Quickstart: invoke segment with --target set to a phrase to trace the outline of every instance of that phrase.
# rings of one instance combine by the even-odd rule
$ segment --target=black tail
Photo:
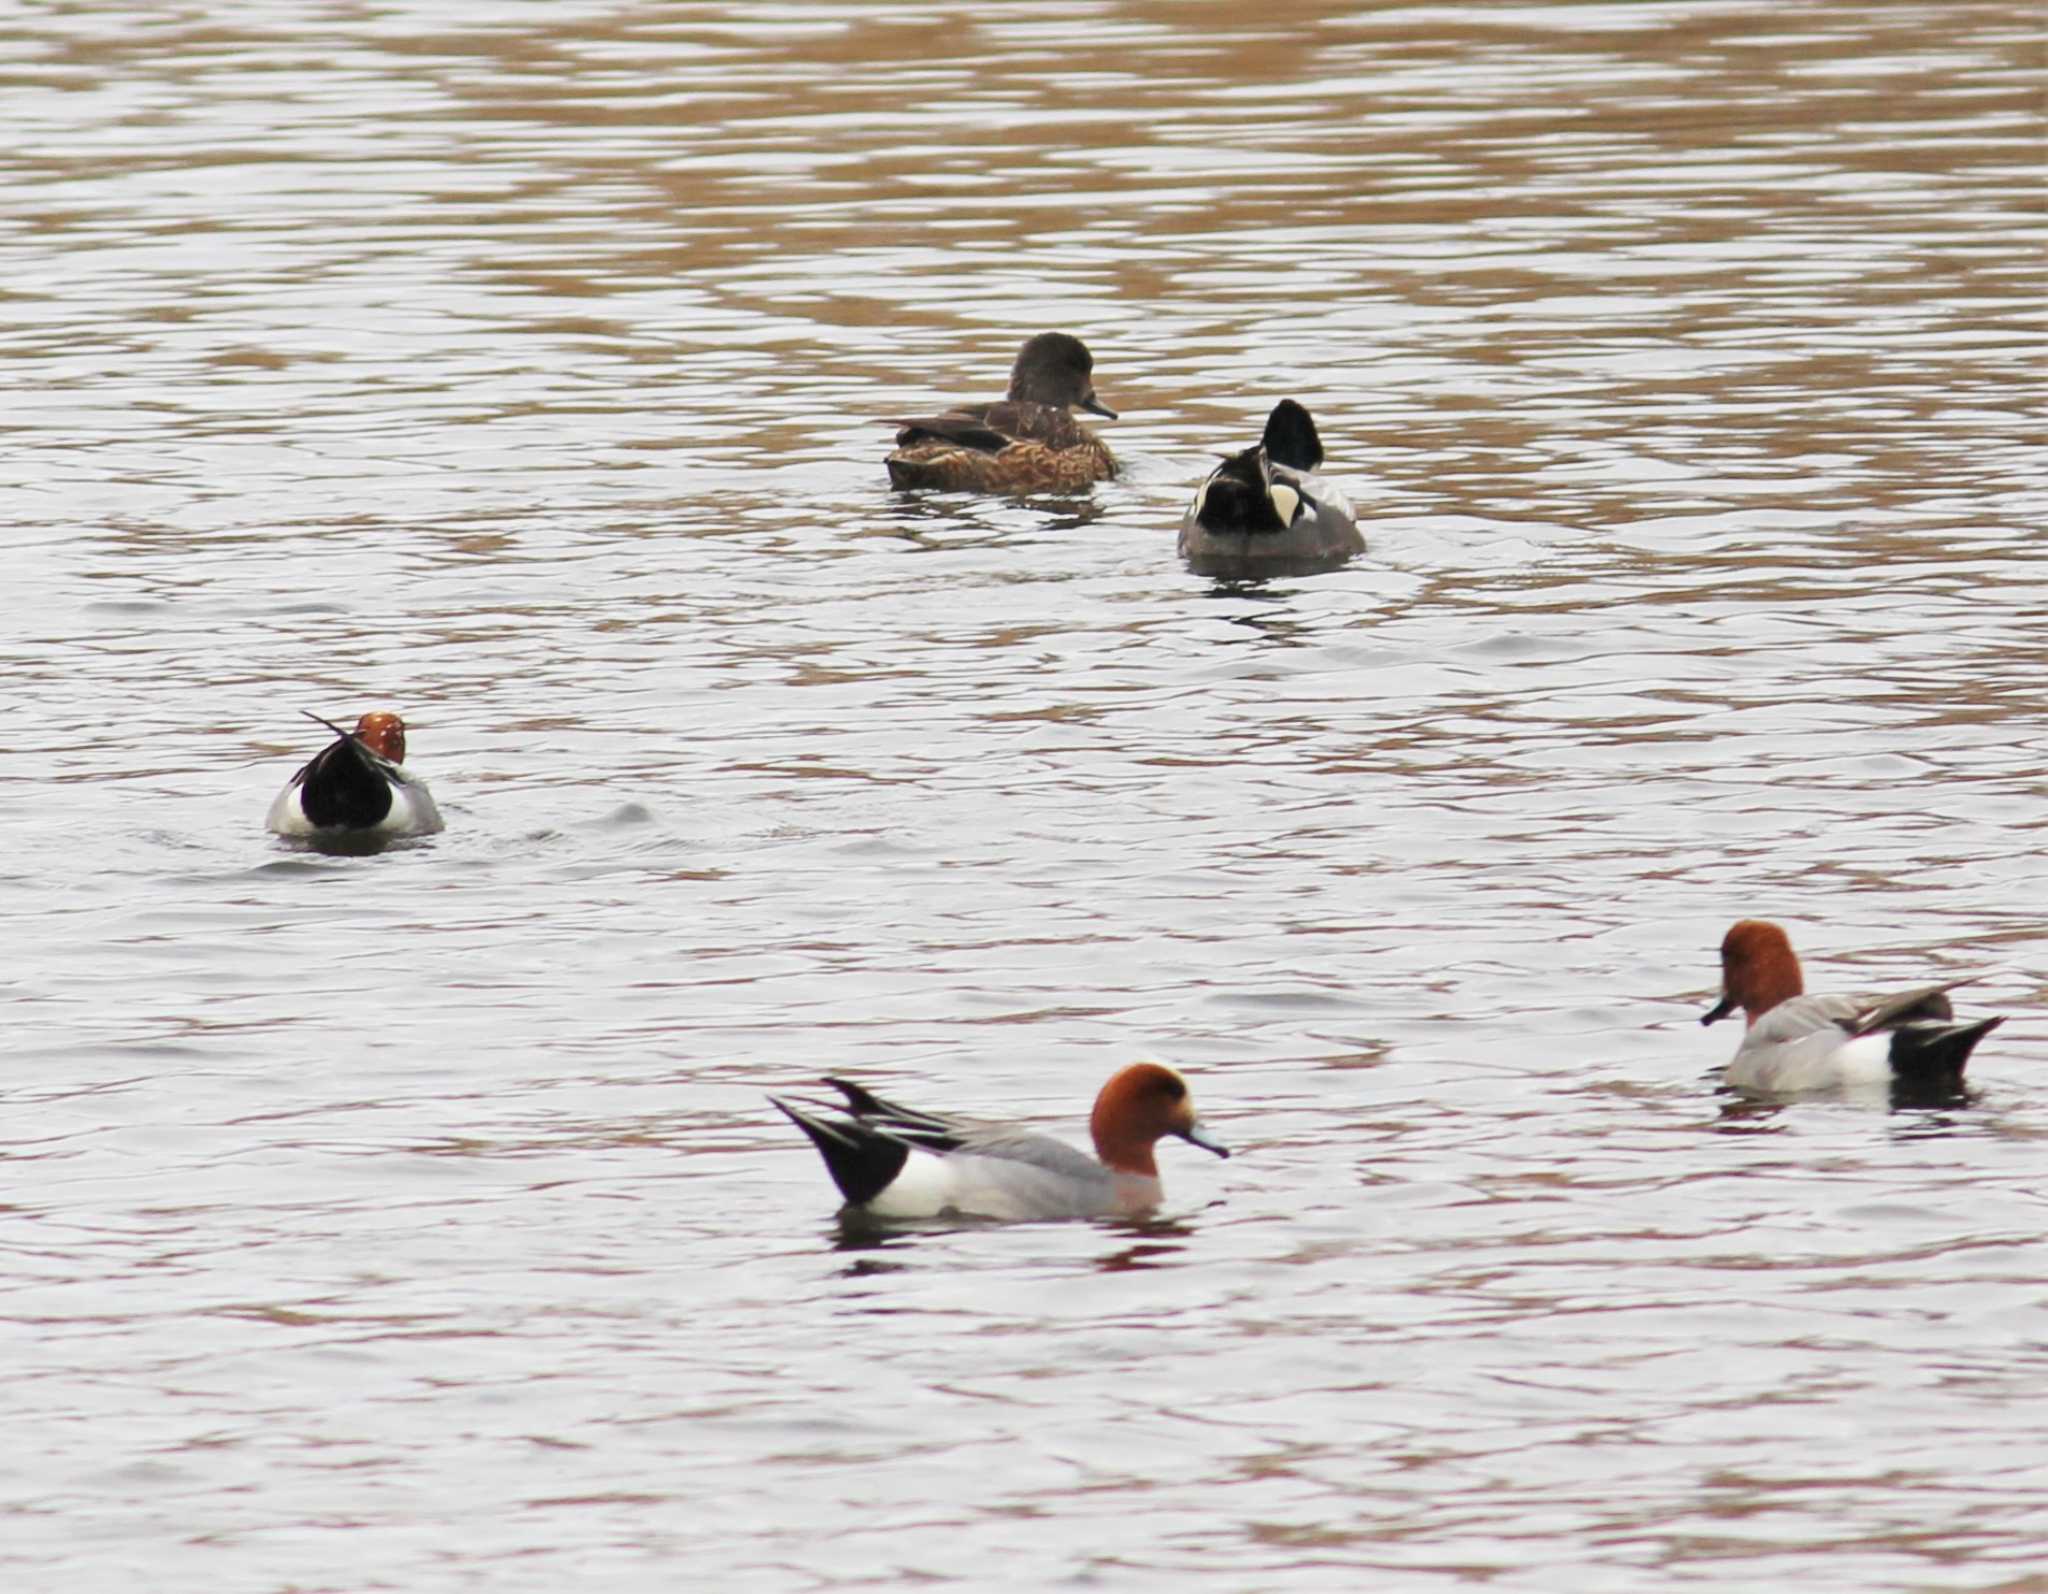
[[[2000,1015],[1971,1023],[1909,1022],[1892,1031],[1891,1060],[1900,1086],[1916,1092],[1960,1090],[1966,1065],[1977,1043],[2004,1020]]]
[[[327,728],[340,738],[355,739],[355,732],[336,723],[313,711],[301,709],[302,715]]]
[[[307,818],[314,826],[368,829],[380,823],[390,811],[393,801],[390,783],[379,766],[382,762],[350,732],[342,732],[340,738],[314,757],[301,772],[301,802]]]
[[[1271,461],[1301,472],[1315,472],[1323,462],[1324,454],[1313,419],[1305,408],[1291,399],[1282,399],[1273,409],[1266,424],[1262,443]]]
[[[849,1204],[862,1205],[873,1199],[897,1177],[907,1160],[911,1148],[906,1143],[867,1129],[853,1121],[816,1118],[780,1099],[771,1097],[770,1102],[806,1133],[821,1154],[834,1181]]]
[[[838,1076],[824,1076],[821,1082],[838,1090],[847,1098],[848,1107],[856,1117],[886,1119],[899,1123],[934,1129],[946,1128],[946,1121],[938,1116],[888,1101],[855,1082]]]

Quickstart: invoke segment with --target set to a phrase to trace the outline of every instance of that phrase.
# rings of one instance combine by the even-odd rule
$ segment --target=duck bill
[[[1219,1157],[1227,1160],[1231,1154],[1228,1148],[1210,1134],[1203,1125],[1197,1122],[1180,1132],[1181,1138]]]
[[[1716,1004],[1700,1018],[1701,1025],[1710,1025],[1721,1019],[1728,1017],[1735,1011],[1737,1004],[1732,997],[1724,994]]]
[[[1118,419],[1117,412],[1104,403],[1092,391],[1079,401],[1079,407],[1097,415],[1110,419]]]

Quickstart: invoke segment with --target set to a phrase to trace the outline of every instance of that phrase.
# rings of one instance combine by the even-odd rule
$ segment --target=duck
[[[887,422],[899,428],[894,449],[884,460],[894,488],[930,488],[1000,493],[1071,492],[1116,476],[1116,461],[1105,443],[1069,412],[1076,407],[1113,420],[1118,414],[1097,397],[1092,380],[1093,358],[1083,341],[1065,332],[1043,332],[1026,341],[1015,359],[1005,399],[990,403],[957,405],[935,416]]]
[[[271,805],[266,825],[276,835],[295,838],[362,837],[384,839],[435,834],[444,828],[442,817],[425,782],[402,767],[406,751],[406,725],[397,713],[379,709],[363,714],[351,732],[307,710],[307,716],[334,732],[337,738],[295,773]]]
[[[1198,574],[1254,574],[1263,571],[1303,571],[1332,568],[1365,549],[1352,508],[1342,491],[1315,475],[1325,458],[1319,435],[1310,411],[1293,399],[1285,397],[1270,412],[1259,444],[1225,457],[1202,483],[1183,517],[1178,552]]]
[[[851,1080],[828,1076],[823,1082],[845,1097],[844,1106],[769,1097],[773,1104],[812,1140],[844,1198],[846,1214],[887,1219],[961,1217],[1012,1220],[1078,1218],[1140,1214],[1158,1205],[1163,1193],[1153,1145],[1170,1134],[1226,1159],[1231,1152],[1202,1125],[1183,1077],[1163,1064],[1144,1062],[1122,1068],[1105,1083],[1095,1101],[1090,1121],[1094,1158],[1059,1140],[1014,1125],[982,1122],[892,1104]]]
[[[1952,1094],[1961,1089],[1965,1066],[1979,1041],[2003,1022],[2002,1016],[1956,1023],[1947,993],[1970,978],[1917,987],[1878,999],[1805,994],[1801,966],[1785,929],[1769,921],[1745,919],[1730,927],[1721,944],[1722,995],[1700,1021],[1708,1026],[1739,1009],[1746,1014],[1746,1032],[1724,1075],[1728,1084],[1742,1091],[1794,1093],[1883,1084],[1925,1096]]]

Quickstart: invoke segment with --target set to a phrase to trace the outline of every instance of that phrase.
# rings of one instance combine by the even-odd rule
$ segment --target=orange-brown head
[[[1708,1025],[1742,1007],[1749,1025],[1783,1001],[1801,995],[1804,988],[1801,967],[1784,930],[1772,922],[1745,919],[1730,927],[1721,944],[1723,987],[1721,999],[1700,1021]]]
[[[372,711],[361,716],[353,734],[375,753],[393,763],[403,764],[406,750],[405,727],[399,715],[390,711]]]
[[[1161,1136],[1175,1135],[1227,1159],[1229,1150],[1208,1135],[1194,1109],[1188,1088],[1178,1073],[1157,1063],[1137,1063],[1120,1070],[1101,1088],[1092,1111],[1090,1126],[1097,1156],[1104,1165],[1116,1171],[1156,1179],[1158,1175],[1153,1146]]]

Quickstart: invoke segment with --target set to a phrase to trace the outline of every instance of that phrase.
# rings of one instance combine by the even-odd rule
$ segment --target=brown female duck
[[[1116,464],[1107,446],[1069,412],[1075,406],[1114,420],[1116,413],[1096,397],[1092,381],[1092,356],[1079,338],[1052,331],[1029,338],[1015,360],[1006,397],[994,403],[955,406],[934,417],[889,422],[899,427],[895,448],[885,462],[894,487],[1013,493],[1073,491],[1115,475]]]

